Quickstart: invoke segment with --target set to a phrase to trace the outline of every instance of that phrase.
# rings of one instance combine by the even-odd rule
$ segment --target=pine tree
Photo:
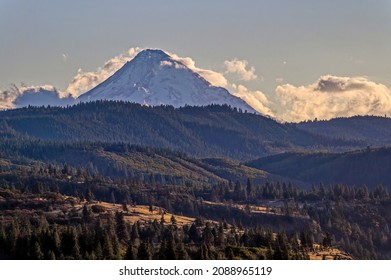
[[[213,244],[214,240],[214,239],[210,225],[210,224],[208,221],[204,229],[202,236],[203,243],[209,245]]]
[[[247,180],[246,193],[247,191],[247,197],[251,199],[253,195],[254,189],[251,181],[249,177]]]
[[[56,257],[53,251],[49,251],[48,255],[48,259],[51,260],[56,260]]]
[[[231,246],[227,246],[225,250],[225,258],[228,260],[234,260],[235,258],[234,252]]]
[[[148,240],[144,240],[139,247],[137,255],[137,259],[140,260],[151,260],[153,254],[151,246],[152,248],[152,246]]]
[[[40,260],[44,259],[44,255],[41,249],[41,247],[39,243],[37,242],[39,241],[35,241],[33,244],[31,255],[31,258],[36,260]]]
[[[87,222],[89,222],[90,221],[92,217],[92,213],[91,208],[86,205],[88,204],[84,204],[82,212],[82,216],[84,221]]]
[[[135,245],[133,246],[138,246],[140,241],[140,237],[138,228],[137,223],[135,223],[132,225],[131,234],[131,242]]]
[[[166,258],[169,260],[176,260],[177,258],[175,247],[175,244],[173,236],[170,234],[167,244],[166,251]]]
[[[209,260],[210,258],[209,249],[207,245],[203,242],[201,245],[201,246],[199,250],[199,259],[202,260]]]
[[[224,247],[224,241],[225,237],[224,232],[224,226],[222,222],[219,223],[217,238],[216,243],[217,245],[222,247],[223,245]]]
[[[126,223],[124,219],[124,216],[122,212],[116,212],[115,216],[116,228],[116,233],[120,242],[127,242],[129,239],[129,233],[127,228]]]
[[[176,247],[176,255],[178,260],[190,260],[190,256],[189,256],[187,251],[183,242],[179,242]]]
[[[188,233],[189,237],[189,241],[194,241],[192,242],[198,243],[200,238],[197,227],[196,227],[195,223],[193,223],[190,228]]]
[[[78,235],[76,229],[74,228],[72,228],[72,233],[71,231],[72,237],[72,242],[73,246],[72,247],[72,251],[71,253],[74,259],[79,260],[77,259],[81,259],[80,250],[78,239]]]
[[[115,256],[113,246],[112,241],[106,231],[103,238],[103,244],[102,248],[103,256],[104,259],[114,259]]]
[[[133,246],[133,244],[129,244],[126,251],[124,259],[127,260],[134,260],[136,256],[134,250],[135,250]]]

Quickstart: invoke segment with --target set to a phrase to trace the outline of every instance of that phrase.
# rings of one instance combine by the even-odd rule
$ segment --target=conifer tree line
[[[322,184],[306,190],[300,189],[291,183],[269,182],[260,185],[251,180],[220,182],[215,184],[163,185],[152,176],[127,180],[108,178],[85,169],[65,165],[48,164],[29,168],[16,168],[4,165],[0,169],[0,258],[12,259],[188,259],[305,259],[319,247],[339,247],[357,259],[388,259],[391,248],[390,217],[390,197],[386,188],[379,186],[372,190],[342,185],[326,186]],[[131,224],[124,220],[136,205],[149,205],[150,211],[160,208],[173,214],[171,218]],[[123,210],[110,214],[99,207],[99,201],[121,204]],[[60,206],[68,203],[83,206],[80,212],[59,213]],[[177,224],[176,214],[197,217],[193,223],[182,225]],[[261,214],[256,211],[260,203],[266,208]]]
[[[118,212],[113,215],[94,217],[91,213],[91,209],[86,205],[83,210],[82,219],[79,223],[68,221],[68,224],[58,224],[48,221],[44,216],[36,217],[29,219],[21,215],[17,215],[7,221],[3,219],[0,234],[0,256],[5,259],[21,259],[25,260],[46,259],[122,259],[137,260],[166,259],[170,260],[183,259],[303,259],[308,258],[308,252],[312,247],[311,241],[299,245],[297,234],[288,236],[283,232],[278,233],[274,238],[273,232],[260,227],[245,229],[229,225],[224,222],[214,223],[199,217],[192,224],[181,227],[177,226],[174,218],[169,221],[151,221],[145,224],[137,222],[132,225],[124,221],[123,213]]]

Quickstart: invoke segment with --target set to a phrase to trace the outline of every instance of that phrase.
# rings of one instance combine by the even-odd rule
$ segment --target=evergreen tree
[[[106,259],[114,259],[115,257],[115,255],[111,238],[110,237],[106,231],[104,234],[103,240],[103,244],[102,249],[103,257]]]
[[[150,244],[149,240],[143,240],[143,241],[139,247],[138,250],[137,255],[137,259],[140,260],[151,260],[152,258],[153,253],[152,250],[152,244]]]
[[[122,212],[116,212],[115,215],[116,229],[116,233],[120,242],[126,242],[130,239],[129,234],[125,220]]]
[[[134,245],[130,243],[127,248],[124,259],[127,260],[134,260],[136,256],[134,250],[135,250],[133,246]]]
[[[190,256],[189,256],[187,251],[183,242],[179,242],[176,247],[176,259],[181,260],[190,260]]]
[[[35,241],[33,244],[32,248],[31,257],[32,259],[36,260],[40,260],[44,259],[44,255],[41,249],[41,247],[39,243],[37,242],[39,241]]]
[[[250,179],[251,178],[247,178],[247,183],[246,188],[247,196],[248,198],[252,198],[254,190],[252,183]]]

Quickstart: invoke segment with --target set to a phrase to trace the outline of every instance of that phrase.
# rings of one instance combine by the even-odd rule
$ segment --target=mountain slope
[[[359,140],[364,142],[368,145],[391,145],[391,119],[386,117],[364,116],[357,116],[355,117],[334,119],[327,121],[305,122],[297,124],[297,127],[311,133],[331,137]]]
[[[224,88],[213,86],[201,76],[191,70],[179,61],[175,60],[163,51],[147,49],[141,52],[132,60],[127,63],[113,75],[105,81],[89,91],[79,96],[78,100],[85,102],[99,100],[116,100],[129,101],[141,104],[154,105],[171,105],[175,107],[181,107],[186,105],[195,106],[203,106],[213,104],[225,104],[251,112],[255,112],[249,105],[239,98],[232,95]]]
[[[47,140],[66,141],[83,141],[124,142],[171,149],[183,152],[196,157],[229,157],[242,160],[248,160],[275,153],[297,150],[345,150],[359,145],[360,143],[332,140],[322,137],[316,137],[291,125],[280,124],[273,120],[259,115],[247,113],[241,113],[227,106],[187,107],[176,109],[170,106],[149,107],[122,102],[97,101],[97,102],[84,103],[65,108],[54,107],[46,108],[25,108],[0,112],[0,123],[4,122],[9,128],[23,135]]]
[[[261,169],[271,173],[292,178],[314,184],[318,184],[322,182],[326,184],[333,184],[342,183],[348,185],[364,186],[365,185],[372,188],[381,185],[391,188],[391,148],[383,148],[379,149],[369,149],[338,154],[316,153],[289,153],[266,157],[246,163],[248,166]]]
[[[40,166],[41,163],[62,165],[67,164],[68,166],[85,168],[92,173],[96,173],[113,178],[123,178],[129,180],[147,180],[152,176],[157,183],[169,185],[173,184],[184,185],[190,183],[194,184],[207,183],[215,183],[228,180],[245,182],[249,178],[256,183],[263,183],[267,181],[289,181],[289,179],[267,173],[261,170],[243,165],[236,161],[223,159],[197,159],[189,157],[184,154],[163,149],[156,149],[140,146],[124,144],[84,143],[60,143],[35,140],[20,140],[0,139],[0,166],[13,166],[17,168],[24,166]]]

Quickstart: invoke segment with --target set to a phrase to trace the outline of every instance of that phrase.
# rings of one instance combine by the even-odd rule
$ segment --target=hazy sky
[[[6,89],[11,83],[31,85],[51,84],[64,91],[80,67],[85,71],[94,71],[106,61],[132,47],[145,47],[160,48],[183,57],[192,57],[198,67],[225,73],[232,83],[242,84],[250,91],[260,91],[273,102],[276,98],[276,86],[290,84],[297,88],[314,84],[324,75],[332,75],[338,77],[364,77],[369,81],[391,88],[391,0],[330,0],[324,1],[302,0],[243,0],[239,1],[221,0],[201,0],[195,1],[173,0],[160,1],[154,0],[135,1],[109,0],[105,1],[89,0],[68,0],[64,1],[46,0],[0,0],[0,89]],[[257,78],[244,81],[231,73],[227,73],[227,65],[223,62],[235,59],[248,61],[247,69],[254,67]]]

